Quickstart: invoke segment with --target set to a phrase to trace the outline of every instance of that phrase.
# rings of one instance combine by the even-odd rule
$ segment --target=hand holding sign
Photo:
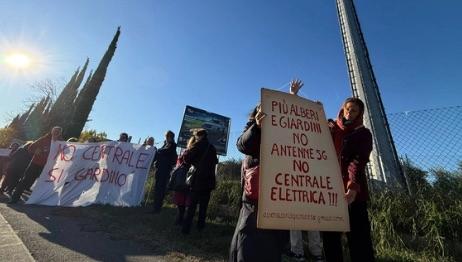
[[[261,107],[262,106],[258,106],[257,111],[257,113],[255,117],[256,124],[260,129],[262,122],[262,121],[266,115],[266,114],[262,112]]]
[[[345,199],[347,200],[348,204],[350,204],[355,200],[357,193],[355,190],[348,189],[347,193],[345,193]]]

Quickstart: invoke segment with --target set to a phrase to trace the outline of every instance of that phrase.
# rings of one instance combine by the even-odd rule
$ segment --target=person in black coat
[[[205,226],[206,214],[211,192],[216,187],[215,167],[218,162],[216,150],[214,146],[210,144],[207,138],[207,131],[204,129],[197,129],[193,131],[196,141],[184,155],[184,162],[195,167],[196,171],[191,181],[190,192],[191,203],[187,210],[185,218],[182,227],[182,234],[189,234],[190,232],[192,221],[198,204],[199,206],[199,213],[197,225],[197,228],[200,232]]]
[[[283,248],[288,239],[288,231],[260,229],[256,228],[257,220],[257,216],[258,200],[249,198],[243,189],[242,201],[242,205],[231,244],[229,258],[229,262],[254,261],[281,261]],[[244,167],[251,168],[259,165],[260,147],[260,138],[261,134],[260,127],[261,121],[263,114],[260,110],[260,106],[257,106],[253,111],[247,124],[244,131],[238,139],[237,144],[238,150],[245,155],[241,170],[241,183],[244,184]]]
[[[238,139],[236,145],[238,150],[245,155],[242,163],[241,172],[241,182],[243,190],[240,213],[233,237],[231,243],[229,255],[229,262],[276,261],[281,261],[283,250],[289,239],[289,231],[285,230],[277,230],[261,229],[257,228],[258,199],[251,195],[247,187],[244,171],[259,166],[260,162],[261,124],[266,115],[261,109],[259,104],[252,112],[242,134]],[[302,81],[295,79],[290,83],[290,93],[296,95],[303,85]]]
[[[28,148],[32,142],[29,142],[24,145],[20,147],[15,151],[10,154],[10,161],[8,166],[6,170],[6,175],[1,187],[1,190],[7,192],[11,195],[13,191],[16,187],[23,175],[32,158],[32,154],[28,153]]]
[[[154,160],[156,169],[155,179],[154,206],[152,213],[159,213],[162,207],[164,198],[166,192],[167,184],[170,178],[170,173],[176,163],[177,157],[176,149],[177,145],[174,141],[175,134],[170,130],[166,132],[164,144],[161,148],[157,150]]]

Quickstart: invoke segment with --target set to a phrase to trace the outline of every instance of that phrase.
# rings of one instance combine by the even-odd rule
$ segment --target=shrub
[[[415,254],[412,260],[439,261],[447,261],[460,260],[460,248],[462,224],[462,204],[461,199],[449,199],[448,188],[443,192],[440,188],[434,185],[427,190],[411,196],[402,192],[396,192],[387,190],[373,194],[371,199],[370,214],[373,238],[377,254],[381,257],[392,257],[398,254]]]
[[[144,186],[145,190],[144,192],[144,196],[142,205],[146,206],[147,205],[152,205],[154,198],[154,193],[155,173],[155,169],[151,169],[148,174],[148,177],[146,182]]]
[[[0,148],[8,148],[11,142],[15,136],[15,130],[11,128],[0,128]]]
[[[241,160],[231,159],[227,160],[219,163],[217,167],[217,177],[221,180],[240,180],[241,172]]]
[[[217,187],[212,193],[208,209],[208,218],[211,220],[216,220],[226,222],[224,223],[234,224],[237,220],[239,213],[240,206],[240,202],[242,194],[240,183],[239,181],[226,180],[222,180],[217,183]]]

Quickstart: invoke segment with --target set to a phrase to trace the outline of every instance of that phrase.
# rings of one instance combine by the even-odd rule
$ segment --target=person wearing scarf
[[[345,197],[349,205],[350,232],[347,233],[348,244],[351,261],[363,261],[367,262],[374,261],[374,254],[371,237],[367,206],[369,195],[365,170],[372,150],[372,136],[370,130],[363,126],[364,103],[358,98],[351,97],[345,100],[335,121],[329,119],[329,125],[337,155],[340,164],[345,193]],[[323,243],[327,262],[336,261],[343,261],[341,238],[341,232],[323,232]]]

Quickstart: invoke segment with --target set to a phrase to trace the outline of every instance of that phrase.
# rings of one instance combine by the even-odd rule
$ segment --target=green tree
[[[0,148],[6,148],[8,147],[15,136],[15,130],[12,128],[8,127],[6,128],[1,128],[0,131]]]
[[[407,158],[403,161],[402,167],[404,172],[407,178],[407,181],[411,194],[417,194],[422,193],[428,191],[431,187],[431,186],[427,179],[428,177],[428,173],[417,167]]]
[[[44,133],[45,129],[48,110],[51,102],[51,98],[47,96],[40,101],[29,114],[24,124],[24,137],[21,137],[25,140],[31,140],[35,139],[39,137]]]
[[[31,104],[28,110],[21,115],[18,114],[10,123],[7,127],[13,130],[14,130],[14,134],[16,138],[24,139],[25,137],[25,133],[24,126],[25,128],[25,123],[30,114],[35,107],[35,103]]]
[[[72,125],[72,118],[74,114],[74,110],[73,106],[68,106],[73,104],[78,92],[78,90],[82,82],[89,63],[88,57],[82,69],[82,70],[77,69],[73,76],[63,89],[53,105],[51,109],[49,118],[48,129],[50,129],[54,126],[61,126],[63,129],[63,135],[64,139],[69,138],[69,130]]]
[[[85,130],[80,133],[79,141],[82,142],[91,141],[91,139],[94,139],[99,142],[99,141],[103,141],[107,140],[107,134],[104,132],[98,132],[95,130]]]
[[[71,123],[72,127],[69,127],[67,135],[70,137],[78,137],[86,124],[87,120],[105,77],[107,70],[107,68],[115,52],[117,46],[117,42],[120,34],[120,26],[115,35],[102,59],[99,64],[93,75],[86,83],[79,93],[74,103],[74,114]]]

